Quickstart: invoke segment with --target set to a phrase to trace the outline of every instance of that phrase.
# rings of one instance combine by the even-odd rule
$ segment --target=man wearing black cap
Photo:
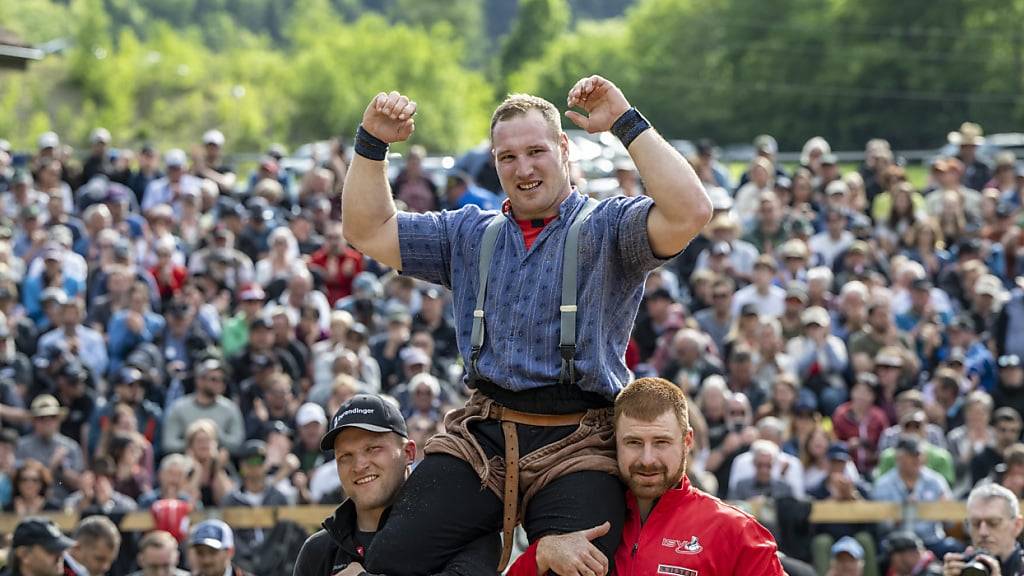
[[[262,361],[257,359],[261,356],[267,356],[282,370],[296,380],[301,376],[301,369],[296,362],[295,357],[286,350],[277,345],[275,341],[275,322],[273,316],[265,311],[250,319],[248,343],[242,351],[230,359],[233,379],[241,388],[241,383],[252,376],[266,364]]]
[[[67,413],[60,426],[60,433],[80,444],[83,440],[83,433],[84,427],[88,422],[96,406],[95,392],[88,387],[89,375],[84,366],[77,361],[72,361],[64,366],[56,378],[56,396],[61,405],[67,408]]]
[[[421,291],[421,304],[420,311],[413,317],[413,330],[425,329],[429,331],[435,343],[434,357],[454,361],[458,354],[456,332],[454,327],[444,312],[447,299],[445,293],[439,288],[431,286]]]
[[[63,535],[59,528],[52,521],[42,518],[26,518],[19,523],[15,529],[5,569],[0,576],[63,576],[64,570],[63,553],[76,543]]]
[[[260,440],[247,440],[239,451],[239,470],[242,481],[240,487],[229,494],[222,505],[229,507],[262,507],[283,506],[288,504],[288,499],[278,490],[267,482],[268,465],[266,461],[267,449],[266,443]],[[235,531],[236,553],[243,558],[249,558],[265,540],[265,534],[262,528],[240,529]]]
[[[328,431],[321,440],[321,450],[334,452],[338,475],[347,498],[323,524],[323,529],[308,538],[299,554],[294,571],[294,576],[356,576],[364,573],[362,566],[365,552],[383,524],[416,456],[416,444],[409,439],[406,424],[397,407],[377,395],[358,394],[342,405],[332,419]],[[493,573],[498,561],[499,544],[497,534],[484,537],[463,548],[442,574],[478,574]]]
[[[894,576],[938,576],[942,574],[942,563],[938,561],[933,553],[925,549],[921,540],[914,532],[904,531],[899,531],[891,533],[883,543],[883,550],[888,553],[889,563],[889,575]]]
[[[667,332],[673,333],[681,327],[682,321],[678,313],[673,313],[673,305],[675,301],[669,291],[664,288],[658,288],[645,293],[642,307],[634,324],[633,338],[639,349],[641,362],[646,362],[654,354],[661,336]]]
[[[163,413],[161,407],[145,398],[150,379],[138,368],[133,366],[124,366],[112,378],[114,397],[99,409],[94,411],[90,422],[89,447],[90,454],[96,451],[101,435],[110,425],[110,420],[117,404],[127,404],[134,409],[138,426],[138,431],[157,447],[161,439],[160,428]]]

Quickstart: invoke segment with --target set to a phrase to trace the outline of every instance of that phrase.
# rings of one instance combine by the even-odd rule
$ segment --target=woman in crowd
[[[21,517],[37,515],[43,512],[59,510],[59,506],[49,498],[49,491],[52,484],[52,476],[49,469],[36,460],[28,459],[15,472],[13,480],[14,494],[11,502],[3,508],[3,512],[16,514]]]
[[[212,420],[202,419],[191,424],[186,431],[186,454],[194,463],[194,469],[190,477],[192,484],[192,490],[200,494],[200,501],[204,507],[215,507],[220,506],[225,497],[235,488],[237,475],[226,449],[218,447],[218,427]]]

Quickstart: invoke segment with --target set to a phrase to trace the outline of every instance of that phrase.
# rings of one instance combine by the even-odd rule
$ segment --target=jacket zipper
[[[636,575],[636,570],[637,562],[636,558],[638,550],[639,543],[638,541],[633,544],[631,551],[631,570],[630,572],[631,576]],[[639,540],[639,534],[638,537]]]

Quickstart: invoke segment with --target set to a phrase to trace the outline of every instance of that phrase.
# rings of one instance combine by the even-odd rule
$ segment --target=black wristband
[[[643,115],[634,107],[632,107],[620,116],[612,126],[611,131],[622,143],[627,149],[634,139],[652,126]]]
[[[388,144],[382,141],[368,132],[361,124],[357,130],[354,146],[354,151],[361,156],[376,161],[382,161],[386,159],[388,151]]]

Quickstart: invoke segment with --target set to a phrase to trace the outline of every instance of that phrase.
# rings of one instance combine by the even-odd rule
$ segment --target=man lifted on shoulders
[[[510,95],[492,115],[491,138],[499,178],[508,198],[500,213],[470,206],[454,211],[422,214],[398,213],[386,179],[387,146],[410,138],[417,104],[397,92],[377,95],[364,112],[343,194],[343,229],[347,240],[362,252],[405,274],[452,288],[459,350],[467,362],[468,384],[476,390],[466,406],[446,418],[445,432],[425,445],[426,456],[400,492],[388,520],[366,552],[366,571],[391,576],[428,574],[445,565],[463,546],[500,528],[507,537],[520,520],[532,541],[542,535],[572,532],[609,521],[611,530],[594,544],[610,558],[619,540],[626,512],[615,461],[611,405],[629,376],[623,358],[648,273],[683,249],[711,217],[711,204],[694,170],[647,122],[613,83],[596,75],[579,80],[569,93],[567,103],[587,113],[566,112],[573,122],[592,133],[610,130],[623,141],[644,182],[648,196],[610,198],[597,204],[570,186],[568,144],[556,106],[529,95]],[[500,565],[508,563],[507,545]]]

